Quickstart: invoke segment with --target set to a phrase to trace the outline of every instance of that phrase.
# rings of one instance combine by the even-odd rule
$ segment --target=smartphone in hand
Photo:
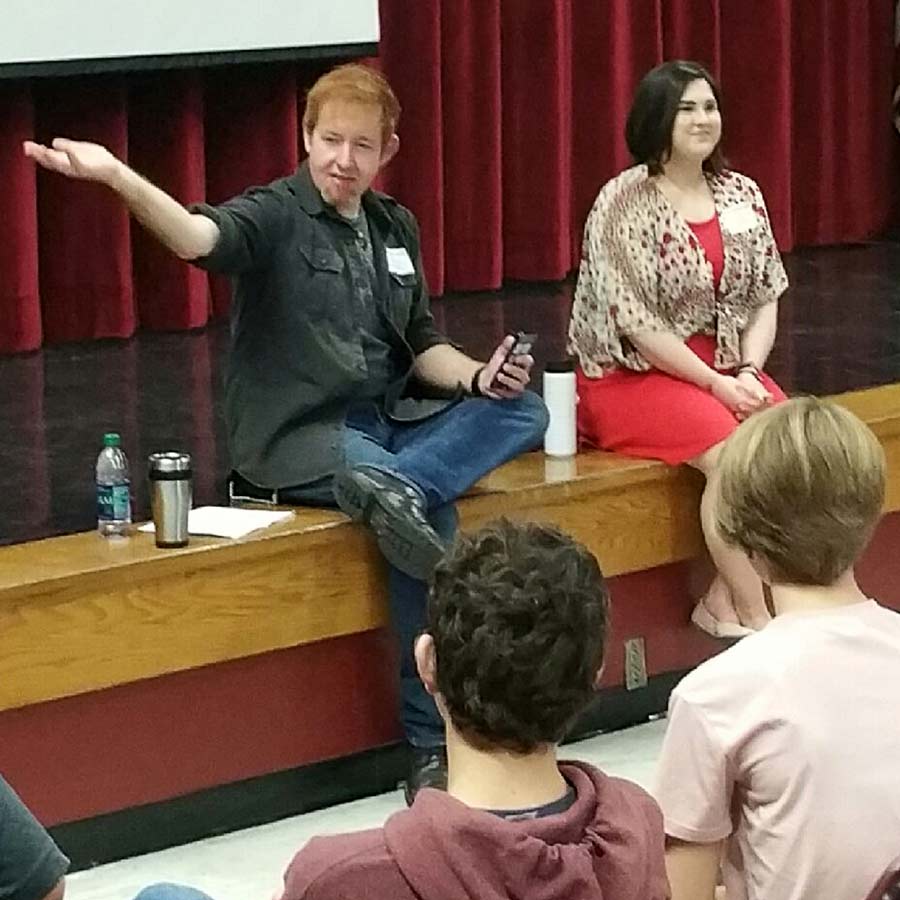
[[[538,334],[520,331],[514,334],[515,339],[512,347],[508,350],[503,363],[498,370],[498,374],[503,371],[504,367],[509,360],[514,357],[529,355],[537,341]],[[502,387],[496,375],[489,387],[493,390]]]

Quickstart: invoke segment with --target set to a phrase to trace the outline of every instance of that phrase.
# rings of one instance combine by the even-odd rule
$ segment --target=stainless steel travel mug
[[[162,452],[149,455],[149,474],[152,516],[154,524],[156,545],[162,548],[182,547],[188,544],[188,517],[192,504],[192,472],[190,455],[182,452]]]

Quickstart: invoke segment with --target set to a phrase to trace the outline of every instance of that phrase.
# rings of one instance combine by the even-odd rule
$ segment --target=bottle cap
[[[119,434],[114,432],[104,433],[103,442],[104,447],[121,447],[121,439]]]
[[[545,366],[544,371],[547,373],[566,373],[574,371],[575,364],[573,359],[569,358],[569,359],[560,360],[548,362]]]

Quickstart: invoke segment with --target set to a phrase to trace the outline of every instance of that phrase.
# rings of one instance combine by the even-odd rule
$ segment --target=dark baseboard
[[[352,755],[214,787],[179,797],[51,827],[49,832],[71,862],[74,871],[195,841],[200,839],[262,824],[393,790],[405,775],[406,753],[404,744],[393,744]]]
[[[393,744],[341,758],[314,763],[293,769],[222,785],[180,797],[51,827],[50,833],[70,859],[74,871],[269,822],[393,790],[405,775],[406,752],[403,744]],[[669,693],[685,671],[652,676],[646,687],[631,692],[619,687],[604,689],[575,724],[568,741],[582,739],[596,733],[614,731],[647,721],[666,709]]]

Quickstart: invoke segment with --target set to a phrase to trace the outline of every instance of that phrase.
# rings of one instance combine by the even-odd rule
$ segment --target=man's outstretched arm
[[[23,148],[26,155],[43,167],[71,178],[105,184],[122,198],[135,218],[167,247],[184,260],[191,260],[207,256],[215,247],[220,235],[218,225],[206,216],[189,212],[183,205],[138,174],[101,145],[56,137],[50,147],[29,141],[24,142]]]

